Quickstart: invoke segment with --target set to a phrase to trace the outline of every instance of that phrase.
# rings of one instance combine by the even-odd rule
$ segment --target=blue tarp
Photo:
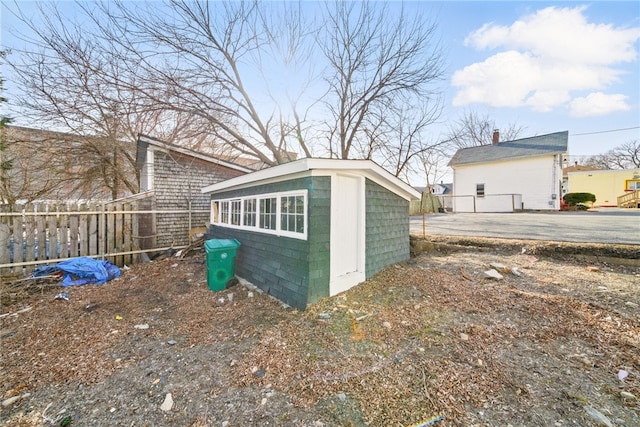
[[[61,271],[63,278],[62,286],[70,286],[90,284],[102,284],[115,278],[119,277],[121,273],[119,268],[109,261],[102,261],[87,257],[77,257],[58,263],[54,266],[46,266],[36,269],[33,274],[34,277],[56,274]]]

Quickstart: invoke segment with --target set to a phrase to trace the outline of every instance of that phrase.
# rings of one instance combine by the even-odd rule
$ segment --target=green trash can
[[[225,290],[228,281],[234,277],[234,269],[237,250],[240,245],[239,241],[235,239],[213,239],[205,241],[205,247],[207,266],[207,282],[210,290],[214,291]]]

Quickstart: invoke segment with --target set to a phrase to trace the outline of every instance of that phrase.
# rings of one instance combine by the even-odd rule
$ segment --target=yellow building
[[[618,206],[618,197],[627,194],[640,190],[640,168],[635,169],[611,170],[577,171],[568,173],[568,192],[572,193],[583,192],[595,194],[596,200],[593,207],[614,207]]]

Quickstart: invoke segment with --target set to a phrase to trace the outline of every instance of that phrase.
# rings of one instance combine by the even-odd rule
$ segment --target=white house
[[[453,170],[453,211],[458,212],[510,212],[521,209],[532,210],[559,210],[562,191],[562,173],[563,159],[566,158],[568,143],[568,131],[554,133],[510,141],[499,142],[499,133],[495,131],[493,144],[475,147],[459,149],[448,164]]]

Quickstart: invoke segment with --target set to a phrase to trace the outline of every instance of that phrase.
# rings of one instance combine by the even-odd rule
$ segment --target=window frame
[[[626,187],[625,191],[633,191],[640,190],[640,180],[636,179],[629,179],[631,180],[626,180]],[[631,188],[632,186],[636,188]]]
[[[211,223],[218,226],[232,228],[306,240],[308,235],[308,190],[295,190],[291,191],[276,192],[218,199],[211,199]],[[263,228],[264,214],[261,214],[261,206],[266,204],[268,199],[275,199],[275,212],[268,212],[269,218],[274,218],[275,229]],[[287,211],[283,212],[283,202],[288,200],[293,197],[296,205],[300,199],[303,207],[293,212]],[[286,217],[287,223],[292,216],[297,230],[297,219],[302,218],[302,232],[288,230],[289,226],[283,227],[283,221]],[[233,224],[233,219],[238,218],[239,214],[239,224]],[[239,212],[234,211],[234,206],[240,208]],[[247,211],[247,206],[255,208]],[[254,224],[247,225],[246,222],[254,222]],[[248,221],[248,218],[253,218],[253,221]],[[253,206],[250,205],[253,200]]]

